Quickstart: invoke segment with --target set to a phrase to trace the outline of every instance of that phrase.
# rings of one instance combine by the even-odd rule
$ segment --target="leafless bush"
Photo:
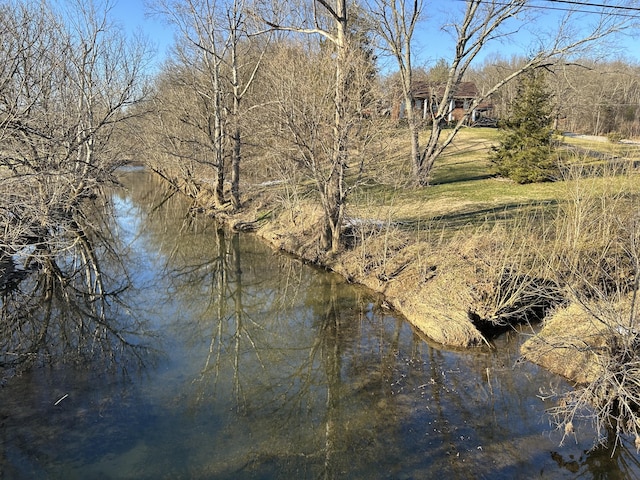
[[[562,296],[555,282],[548,277],[541,258],[532,254],[540,238],[541,233],[538,225],[540,221],[535,212],[528,216],[524,216],[508,228],[497,226],[491,231],[479,237],[486,239],[474,247],[469,254],[473,256],[474,276],[477,280],[474,290],[475,308],[473,312],[482,321],[498,328],[541,319],[545,312],[562,301]]]
[[[556,423],[566,435],[573,434],[575,418],[581,417],[590,419],[595,426],[597,434],[596,443],[619,442],[622,436],[629,435],[635,438],[636,447],[640,448],[640,330],[637,325],[640,318],[638,300],[640,276],[640,199],[631,187],[639,179],[633,173],[602,178],[584,178],[578,173],[575,178],[567,179],[568,195],[566,202],[562,204],[557,221],[553,251],[548,257],[549,266],[566,292],[567,298],[582,311],[566,327],[567,332],[584,324],[594,333],[587,338],[579,338],[553,347],[574,349],[576,355],[589,354],[590,362],[595,362],[597,374],[565,395],[551,413]]]
[[[107,308],[112,290],[106,287],[104,267],[100,265],[96,244],[105,245],[94,238],[92,200],[98,198],[104,185],[109,184],[116,168],[122,164],[122,152],[115,138],[132,105],[140,98],[144,89],[139,83],[146,54],[143,44],[131,44],[108,20],[108,3],[101,10],[82,0],[55,4],[28,0],[3,2],[0,6],[0,214],[0,261],[19,272],[18,282],[6,282],[0,303],[0,364],[4,367],[53,357],[63,344],[76,353],[82,351],[88,356],[99,350],[112,352],[129,343],[125,328],[108,321]]]
[[[574,423],[577,418],[590,420],[596,428],[596,444],[606,444],[614,437],[614,442],[619,442],[624,434],[635,438],[636,447],[640,449],[640,332],[634,327],[626,327],[627,323],[636,324],[638,319],[635,293],[623,298],[614,298],[585,303],[581,307],[584,313],[584,320],[593,324],[592,328],[596,333],[588,338],[576,338],[571,347],[576,350],[576,356],[580,352],[587,352],[595,375],[583,384],[577,386],[562,397],[558,405],[549,410],[556,424],[564,433],[564,437],[574,433]]]

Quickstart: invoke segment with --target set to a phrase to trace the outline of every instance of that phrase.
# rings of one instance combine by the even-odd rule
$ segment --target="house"
[[[435,113],[443,99],[445,88],[445,84],[433,84],[426,82],[416,82],[413,89],[413,98],[414,110],[419,112],[420,118],[427,120],[430,119],[432,113]],[[476,86],[473,82],[462,82],[457,86],[449,103],[448,113],[446,115],[447,122],[458,122],[469,110],[474,100],[479,97],[479,92]],[[487,102],[482,102],[474,108],[467,122],[472,126],[482,118],[487,118],[490,114],[493,106]],[[392,112],[392,118],[397,119],[404,118],[404,102],[398,101]]]

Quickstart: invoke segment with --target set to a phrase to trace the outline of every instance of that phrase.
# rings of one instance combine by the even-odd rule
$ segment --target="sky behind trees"
[[[547,31],[555,32],[559,21],[571,8],[578,11],[572,21],[572,28],[578,29],[596,18],[593,12],[599,11],[601,5],[608,5],[614,2],[597,2],[593,0],[570,1],[556,0],[532,0],[531,5],[536,7],[532,13],[536,17],[531,19],[519,30],[517,35],[501,41],[495,41],[487,45],[475,62],[481,62],[496,56],[507,58],[513,56],[525,56],[535,48],[536,42],[541,41],[535,37]],[[428,68],[441,58],[451,58],[454,42],[451,34],[443,30],[443,26],[460,16],[458,13],[465,8],[465,0],[440,0],[425,2],[425,15],[416,32],[414,50],[415,66]],[[115,0],[113,18],[132,34],[138,30],[144,33],[157,49],[154,65],[159,66],[166,57],[173,42],[172,28],[157,17],[149,16],[145,7],[145,0]],[[593,49],[591,53],[594,58],[601,56],[609,60],[620,58],[633,62],[640,62],[640,26],[613,40],[600,51]],[[609,11],[623,18],[636,19],[640,25],[640,8],[610,8]],[[391,71],[395,69],[392,61],[387,64],[382,60],[381,69]]]

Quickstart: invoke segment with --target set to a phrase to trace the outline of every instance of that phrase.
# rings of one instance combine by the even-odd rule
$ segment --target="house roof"
[[[426,82],[416,82],[413,88],[413,97],[416,99],[423,99],[432,97],[443,98],[446,85],[441,83],[437,84],[434,84]],[[474,82],[461,82],[455,89],[453,97],[455,99],[471,99],[475,98],[480,94]]]

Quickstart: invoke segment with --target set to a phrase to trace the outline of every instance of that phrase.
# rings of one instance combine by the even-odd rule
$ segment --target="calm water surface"
[[[101,355],[93,362],[58,361],[5,380],[0,392],[0,478],[102,479],[385,478],[395,479],[634,478],[640,471],[635,454],[626,447],[588,453],[591,431],[583,425],[577,439],[559,447],[561,436],[550,427],[539,391],[561,391],[567,387],[562,380],[530,364],[516,364],[518,344],[524,335],[509,334],[497,340],[495,350],[452,352],[432,346],[404,320],[379,307],[379,299],[366,290],[345,283],[340,277],[305,266],[296,260],[274,252],[249,235],[231,235],[219,229],[214,222],[189,214],[189,203],[143,173],[133,171],[122,179],[128,188],[113,195],[116,220],[109,223],[113,246],[126,267],[132,287],[122,292],[117,315],[137,318],[138,331],[128,333],[131,342],[151,349],[140,361],[124,348],[115,368],[107,368]],[[106,270],[115,267],[105,260]]]

